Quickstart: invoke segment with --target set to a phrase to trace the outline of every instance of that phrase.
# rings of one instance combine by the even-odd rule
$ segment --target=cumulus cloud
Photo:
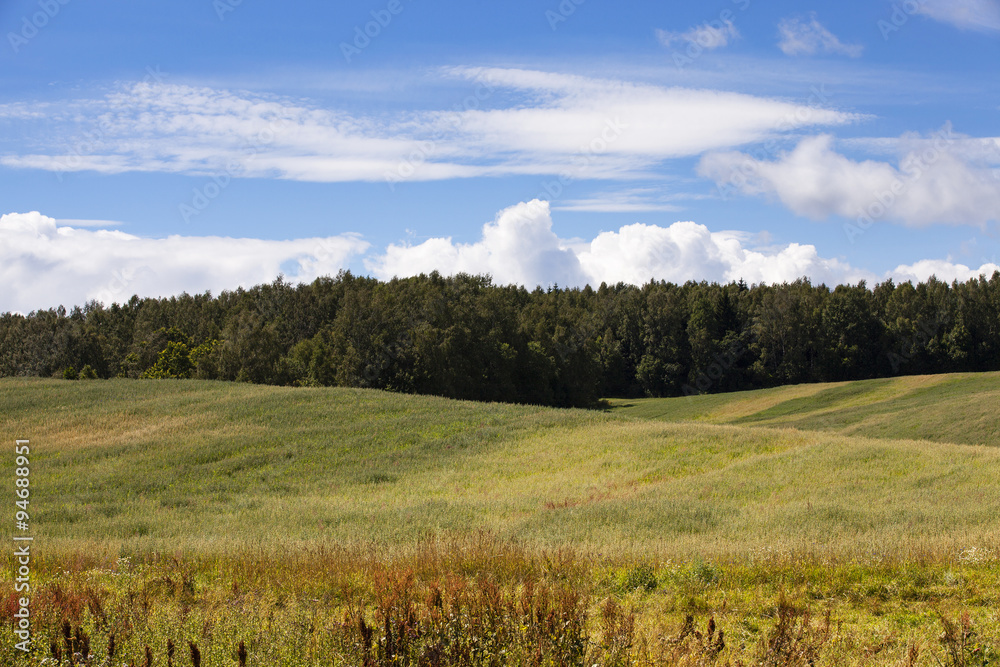
[[[368,268],[377,276],[384,279],[428,273],[435,270],[448,275],[457,273],[490,274],[496,282],[521,284],[531,287],[556,283],[579,285],[587,281],[574,253],[564,245],[552,230],[552,223],[548,201],[533,200],[503,209],[492,222],[483,225],[481,240],[471,244],[454,243],[451,238],[434,238],[417,245],[390,245],[382,256],[367,262]]]
[[[678,42],[697,45],[703,49],[710,50],[727,46],[731,40],[737,39],[740,35],[738,30],[731,20],[709,22],[692,28],[684,32],[671,32],[658,29],[655,34],[663,46],[669,47]]]
[[[172,236],[156,239],[139,237],[115,230],[78,228],[59,225],[56,220],[36,212],[0,215],[0,284],[5,285],[0,295],[0,312],[13,311],[24,312],[61,305],[78,305],[94,298],[107,304],[126,301],[133,295],[158,296],[230,289],[272,281],[283,269],[290,279],[308,281],[320,275],[331,274],[346,266],[351,257],[364,252],[369,245],[356,235],[348,235],[280,241],[215,237]]]
[[[934,223],[983,225],[1000,219],[1000,182],[979,153],[971,155],[963,149],[968,143],[947,126],[933,137],[906,137],[900,145],[913,147],[901,156],[898,166],[874,160],[854,161],[833,150],[833,137],[828,135],[805,138],[793,150],[779,154],[774,160],[761,160],[741,152],[709,153],[701,159],[698,168],[700,174],[717,182],[720,187],[748,195],[775,197],[796,214],[821,219],[834,215],[863,220],[869,224],[882,219],[898,221],[911,226],[922,226]]]
[[[833,34],[819,22],[813,12],[807,20],[800,18],[787,18],[780,21],[778,28],[780,37],[779,48],[788,56],[813,55],[820,53],[846,55],[852,57],[860,57],[863,51],[863,45],[844,44]]]
[[[745,238],[733,232],[710,232],[706,226],[690,222],[676,222],[667,227],[642,224],[627,225],[614,232],[603,232],[590,241],[562,240],[553,232],[549,203],[535,200],[503,210],[495,220],[484,226],[481,240],[467,244],[455,243],[449,238],[434,238],[417,245],[391,245],[384,254],[367,262],[369,270],[382,279],[438,271],[447,275],[458,273],[490,273],[495,282],[527,285],[576,285],[625,282],[640,285],[654,279],[671,281],[704,280],[726,282],[742,278],[748,282],[781,283],[805,276],[830,284],[874,278],[872,273],[856,270],[840,260],[820,257],[814,246],[795,244],[769,250],[745,248]]]
[[[947,260],[921,260],[911,265],[901,265],[887,274],[897,282],[909,281],[914,283],[926,281],[930,276],[934,276],[943,281],[948,282],[956,281],[963,282],[983,276],[990,278],[994,272],[1000,271],[1000,265],[990,262],[984,263],[978,268],[971,268],[962,264],[957,264]]]
[[[1000,270],[996,264],[986,262],[978,270],[946,260],[922,260],[881,274],[852,266],[842,259],[822,257],[814,245],[793,243],[782,246],[755,247],[748,234],[728,231],[712,232],[706,226],[689,221],[679,221],[666,226],[634,224],[598,234],[591,240],[562,239],[553,231],[549,202],[535,200],[502,210],[494,220],[484,225],[481,238],[473,243],[456,243],[450,238],[434,238],[416,245],[390,245],[383,254],[368,258],[365,265],[377,278],[388,279],[438,271],[444,275],[489,273],[497,284],[581,286],[624,283],[641,285],[655,279],[679,283],[696,280],[777,284],[807,277],[815,284],[838,285],[865,280],[870,284],[887,279],[920,282],[935,274],[940,280],[965,280]]]
[[[1000,31],[1000,4],[995,0],[920,0],[918,12],[936,20],[950,24],[959,28],[981,31]]]
[[[571,174],[574,178],[610,178],[634,176],[667,158],[696,155],[706,150],[737,147],[780,132],[808,127],[844,125],[860,118],[856,115],[752,95],[650,85],[528,70],[495,68],[448,68],[440,74],[445,80],[462,79],[462,89],[475,91],[459,108],[388,115],[351,113],[295,99],[151,81],[132,84],[98,98],[45,103],[43,119],[26,117],[21,107],[0,110],[17,135],[34,138],[21,149],[0,155],[1,165],[63,172],[84,171],[119,173],[136,171],[274,178],[319,182],[437,180],[479,176]],[[43,132],[36,125],[44,120],[52,126]]]
[[[1000,270],[995,262],[973,268],[947,260],[922,260],[879,274],[852,266],[841,259],[822,257],[813,245],[795,243],[758,248],[748,234],[728,231],[712,232],[706,226],[685,220],[665,226],[636,223],[598,234],[592,239],[562,239],[553,231],[549,203],[535,200],[509,207],[483,226],[480,239],[471,243],[457,243],[450,238],[434,238],[416,245],[391,244],[381,253],[367,255],[363,263],[372,274],[383,279],[438,271],[449,276],[457,273],[490,274],[498,284],[575,286],[624,283],[642,285],[651,280],[728,282],[742,279],[749,283],[783,283],[805,277],[829,285],[886,279],[924,281],[932,275],[947,281],[963,281]],[[282,271],[293,283],[335,273],[355,257],[364,256],[370,245],[355,234],[284,241],[203,237],[142,238],[115,230],[70,228],[38,212],[0,216],[0,311],[28,312],[58,305],[80,305],[94,298],[106,304],[127,301],[132,295],[159,296],[222,290],[270,282]]]

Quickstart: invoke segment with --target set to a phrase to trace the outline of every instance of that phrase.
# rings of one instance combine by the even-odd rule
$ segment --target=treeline
[[[883,282],[870,289],[864,283],[830,288],[803,280],[781,285],[652,282],[641,287],[626,285],[546,290],[494,285],[488,277],[436,275],[381,281],[344,272],[296,287],[280,279],[248,290],[132,300],[106,307],[95,301],[67,312],[64,308],[0,316],[0,374],[7,376],[60,376],[176,378],[194,377],[289,385],[332,385],[376,388],[468,399],[566,406],[592,406],[602,396],[663,396],[748,389],[793,383],[863,379],[895,375],[1000,369],[1000,274],[950,285],[935,279],[919,284]]]

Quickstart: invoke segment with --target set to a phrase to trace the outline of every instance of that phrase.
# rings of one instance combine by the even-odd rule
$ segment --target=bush
[[[94,368],[88,364],[84,366],[79,375],[79,379],[92,380],[98,379],[98,376]]]
[[[67,380],[79,380],[79,374],[73,366],[68,366],[63,372],[63,378]]]

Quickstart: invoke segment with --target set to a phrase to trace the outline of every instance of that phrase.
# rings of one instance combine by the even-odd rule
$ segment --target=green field
[[[477,592],[488,579],[513,600],[537,581],[565,608],[567,591],[577,595],[589,664],[805,664],[812,649],[822,664],[906,664],[908,650],[916,650],[913,664],[950,664],[939,615],[956,619],[968,611],[981,657],[1000,644],[1000,559],[1000,373],[984,373],[789,387],[713,396],[611,401],[609,410],[589,411],[473,403],[354,389],[270,387],[216,382],[0,380],[0,430],[7,440],[31,439],[31,526],[35,541],[39,636],[56,636],[63,619],[84,626],[97,644],[116,634],[121,654],[142,665],[144,644],[154,646],[157,665],[166,639],[202,642],[205,665],[235,665],[234,642],[246,638],[250,664],[361,664],[354,622],[384,620],[399,610],[386,603],[387,591],[418,606],[414,618],[434,617],[420,601],[432,587],[460,579]],[[693,633],[673,644],[686,613],[702,624],[713,615],[730,638],[721,652],[694,645]],[[801,662],[765,657],[783,617],[797,627]],[[610,651],[611,602],[635,622],[634,639],[625,653]],[[411,664],[533,664],[510,653],[500,663],[414,660]],[[543,640],[520,635],[507,642],[527,655]],[[370,650],[392,665],[384,628]],[[503,604],[487,596],[474,604],[448,588],[465,609]],[[279,642],[258,627],[265,620],[285,633]],[[6,636],[0,660],[17,659]],[[136,612],[135,595],[146,595],[147,613]],[[0,591],[10,601],[14,582],[5,578]],[[817,621],[828,610],[836,630]],[[317,624],[329,626],[322,640],[315,638]]]

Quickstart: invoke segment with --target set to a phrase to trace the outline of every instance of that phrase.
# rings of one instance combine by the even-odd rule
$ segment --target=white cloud
[[[603,232],[591,241],[571,241],[560,239],[553,231],[548,202],[535,200],[503,210],[493,222],[484,225],[482,239],[472,244],[456,244],[449,238],[434,238],[417,245],[391,245],[384,254],[367,262],[368,269],[381,279],[438,271],[447,275],[458,273],[490,273],[496,283],[514,283],[533,287],[537,285],[576,285],[625,282],[640,285],[654,279],[681,283],[689,280],[730,281],[742,278],[748,282],[786,282],[805,276],[827,284],[873,278],[875,274],[859,271],[838,260],[819,257],[815,246],[794,244],[771,250],[747,249],[740,234],[729,232],[710,232],[706,226],[690,222],[676,222],[668,227],[640,224],[627,225],[614,232]]]
[[[710,50],[727,46],[731,40],[737,39],[740,35],[738,30],[731,20],[709,22],[692,28],[685,32],[671,32],[658,29],[656,33],[658,39],[664,46],[669,47],[676,42],[684,42],[698,46],[704,49]]]
[[[382,254],[369,254],[364,263],[371,273],[382,279],[430,272],[488,274],[499,284],[583,286],[622,282],[640,285],[652,280],[727,282],[742,279],[749,283],[783,283],[807,276],[816,284],[832,285],[886,279],[924,281],[933,274],[941,279],[962,281],[999,270],[994,261],[975,269],[946,260],[922,260],[879,274],[854,267],[841,259],[821,257],[813,245],[793,243],[781,246],[755,247],[768,236],[762,233],[756,240],[743,232],[713,232],[703,225],[684,220],[667,226],[633,224],[596,235],[592,240],[562,239],[553,231],[549,203],[535,200],[505,209],[483,227],[479,241],[457,244],[450,238],[433,238],[417,245],[389,245]],[[131,295],[160,296],[231,289],[269,282],[282,271],[295,283],[334,273],[368,250],[370,245],[354,234],[284,241],[206,237],[142,238],[115,230],[73,228],[59,225],[55,219],[34,212],[0,215],[0,285],[0,311],[26,312],[58,305],[81,305],[92,298],[106,303],[126,301]]]
[[[911,265],[901,265],[887,275],[898,282],[910,281],[914,283],[926,281],[932,275],[945,282],[957,281],[962,282],[977,278],[982,275],[988,278],[995,272],[1000,270],[1000,265],[991,262],[985,263],[978,268],[974,269],[962,264],[956,264],[946,260],[921,260]]]
[[[807,20],[796,18],[787,18],[780,21],[778,28],[781,39],[778,46],[788,56],[810,55],[821,53],[845,55],[852,57],[860,57],[863,51],[863,45],[843,44],[840,40],[819,22],[813,12]]]
[[[645,160],[636,164],[644,166],[661,159],[697,155],[714,147],[735,146],[756,141],[777,131],[787,131],[811,126],[848,124],[861,118],[857,115],[749,95],[698,89],[673,88],[512,69],[467,69],[455,71],[469,78],[491,81],[496,86],[535,92],[547,99],[526,107],[464,113],[460,129],[493,151],[514,150],[526,155],[545,154],[570,158],[571,164],[607,156],[627,156]]]
[[[995,0],[921,0],[917,11],[933,19],[953,25],[959,28],[983,31],[1000,31],[1000,4]]]
[[[365,262],[369,269],[377,276],[384,279],[428,273],[435,270],[448,275],[457,273],[490,274],[497,283],[513,283],[529,286],[559,284],[581,284],[587,281],[574,253],[564,245],[551,229],[552,224],[548,202],[533,200],[502,210],[493,221],[482,226],[482,240],[469,244],[454,243],[450,238],[434,238],[417,245],[390,245],[383,256]]]
[[[686,193],[664,194],[661,189],[647,188],[634,188],[594,193],[591,197],[579,199],[569,199],[553,202],[552,210],[557,211],[616,212],[620,213],[677,211],[683,208],[675,202],[708,199],[709,195]]]
[[[832,150],[833,137],[825,135],[803,139],[794,150],[780,154],[774,161],[759,160],[741,152],[711,153],[703,157],[698,167],[699,174],[716,181],[724,189],[734,189],[742,194],[775,197],[796,214],[821,219],[834,215],[873,222],[884,218],[917,227],[934,223],[983,225],[1000,219],[1000,183],[978,149],[971,155],[963,148],[970,145],[967,139],[955,134],[948,125],[933,137],[904,137],[900,147],[914,146],[900,157],[898,166],[878,161],[854,161]]]
[[[163,296],[189,292],[218,291],[272,281],[289,263],[296,268],[285,272],[291,280],[309,281],[319,275],[332,274],[345,267],[351,257],[365,251],[369,245],[355,235],[281,241],[211,237],[172,236],[159,239],[143,238],[118,231],[81,229],[59,225],[56,220],[36,212],[0,215],[0,282],[5,288],[0,294],[0,312],[13,311],[23,312],[60,305],[81,305],[92,298],[106,303],[127,301],[132,295]]]
[[[299,100],[191,86],[143,82],[116,91],[100,99],[73,100],[45,106],[53,137],[64,137],[0,156],[2,166],[67,172],[89,170],[107,174],[137,171],[212,175],[224,172],[237,176],[275,178],[317,182],[452,179],[478,176],[566,174],[574,178],[620,178],[641,175],[661,160],[747,144],[781,132],[809,127],[841,125],[859,120],[860,116],[752,95],[685,88],[675,88],[518,69],[451,68],[443,76],[477,81],[475,103],[456,110],[414,112],[404,115],[366,115],[324,108]],[[16,136],[19,122],[39,123],[38,119],[20,120],[12,110],[9,115]],[[22,135],[42,136],[37,130]]]
[[[95,219],[78,219],[60,218],[55,221],[57,226],[78,227],[97,227],[104,228],[121,226],[123,223],[118,221]]]

